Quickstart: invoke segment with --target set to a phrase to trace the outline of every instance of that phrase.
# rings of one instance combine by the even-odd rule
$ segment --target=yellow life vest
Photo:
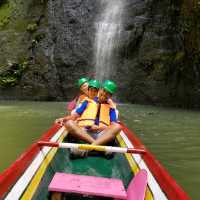
[[[80,127],[85,127],[94,125],[96,119],[99,106],[100,106],[99,121],[99,127],[105,126],[109,126],[110,124],[110,105],[108,104],[99,104],[94,101],[90,99],[87,99],[88,103],[88,104],[85,110],[82,114],[80,118],[77,120]]]
[[[78,125],[81,127],[91,126],[94,125],[96,117],[98,110],[98,106],[96,102],[88,98],[86,98],[84,99],[88,101],[88,104],[86,108],[80,117],[77,121],[78,121]]]

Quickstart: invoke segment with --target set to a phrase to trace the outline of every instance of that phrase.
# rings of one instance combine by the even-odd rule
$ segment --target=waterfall
[[[101,0],[101,4],[103,12],[102,11],[100,17],[96,20],[95,25],[96,25],[95,46],[94,45],[95,53],[94,59],[95,67],[95,73],[96,79],[102,81],[106,79],[109,79],[111,74],[113,75],[115,68],[115,64],[114,64],[117,58],[117,52],[120,35],[122,27],[122,15],[123,11],[124,3],[125,0]]]

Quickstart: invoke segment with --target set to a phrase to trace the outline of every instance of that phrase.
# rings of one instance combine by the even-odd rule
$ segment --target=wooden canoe
[[[144,154],[132,154],[128,153],[122,154],[115,154],[114,158],[110,159],[106,159],[101,156],[89,156],[83,159],[79,159],[71,160],[69,157],[69,151],[66,149],[61,149],[53,147],[40,147],[37,142],[28,148],[10,167],[0,174],[0,199],[11,200],[15,200],[20,199],[25,200],[29,199],[40,200],[45,200],[49,199],[49,194],[48,187],[53,178],[56,173],[75,174],[88,176],[109,178],[121,180],[125,188],[127,189],[132,179],[139,171],[144,170],[147,172],[147,185],[145,189],[145,200],[186,200],[190,199],[188,196],[160,163],[131,131],[122,123],[122,130],[117,137],[117,143],[119,147],[136,148],[145,149],[146,153]],[[68,134],[64,127],[60,127],[58,124],[54,124],[38,141],[63,142],[66,140]],[[138,194],[141,187],[137,189],[138,186],[135,186]]]

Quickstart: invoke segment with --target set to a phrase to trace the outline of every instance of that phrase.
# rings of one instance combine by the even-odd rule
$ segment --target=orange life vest
[[[111,108],[109,104],[100,104],[101,108],[100,108],[99,123],[99,127],[107,125],[105,126],[108,126],[110,125],[110,108]]]
[[[87,97],[85,94],[83,94],[79,96],[76,104],[78,105],[82,103]]]
[[[108,104],[99,104],[94,101],[90,99],[87,99],[88,103],[87,107],[86,108],[79,119],[77,120],[80,127],[85,127],[94,125],[96,119],[99,106],[100,106],[99,121],[99,127],[104,126],[109,126],[110,124],[110,105]]]

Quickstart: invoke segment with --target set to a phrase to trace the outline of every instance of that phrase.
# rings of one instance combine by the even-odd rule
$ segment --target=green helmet
[[[89,87],[92,87],[98,89],[100,88],[100,82],[97,80],[90,80],[89,83]]]
[[[115,83],[114,82],[110,80],[106,80],[103,84],[103,89],[111,94],[115,93],[117,89],[117,87]]]
[[[80,78],[78,81],[78,87],[80,88],[84,83],[88,82],[88,78]]]

